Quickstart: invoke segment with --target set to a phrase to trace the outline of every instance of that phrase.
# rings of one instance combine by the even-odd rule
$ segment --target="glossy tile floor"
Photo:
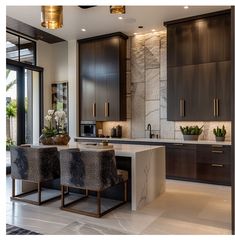
[[[66,234],[70,235],[79,234],[113,234],[117,235],[122,234],[214,234],[231,234],[230,225],[231,227],[231,188],[223,186],[203,184],[179,181],[167,180],[166,192],[154,201],[141,210],[132,212],[129,204],[124,205],[99,219],[60,210],[60,200],[41,206],[37,206],[20,202],[10,201],[11,183],[11,179],[8,175],[6,179],[7,188],[6,219],[8,224],[10,224],[43,234]]]

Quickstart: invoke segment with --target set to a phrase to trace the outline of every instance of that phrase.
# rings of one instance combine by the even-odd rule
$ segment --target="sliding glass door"
[[[42,96],[42,69],[38,67],[16,65],[8,64],[6,72],[7,73],[6,90],[6,101],[7,131],[6,133],[8,142],[13,144],[18,145],[26,143],[34,143],[38,142],[41,129],[42,125],[42,107],[43,103]]]

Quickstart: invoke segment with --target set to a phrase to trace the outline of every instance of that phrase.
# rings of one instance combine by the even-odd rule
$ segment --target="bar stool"
[[[89,216],[100,217],[127,202],[127,190],[128,172],[123,170],[118,170],[116,167],[116,163],[114,150],[93,150],[81,151],[78,149],[69,149],[65,150],[61,150],[60,153],[61,182],[61,209]],[[116,204],[110,208],[104,211],[101,210],[101,193],[105,190],[122,182],[124,191],[123,195],[123,199]],[[94,191],[97,193],[96,200],[96,212],[85,211],[74,207],[74,204],[89,197],[89,191]],[[80,198],[74,201],[70,201],[69,203],[65,204],[65,195],[64,195],[66,186],[67,188],[71,187],[77,189],[84,190],[84,195]]]
[[[60,194],[56,193],[51,193],[49,198],[42,200],[42,183],[59,178],[60,177],[59,154],[56,147],[41,147],[19,146],[12,146],[10,150],[11,158],[11,166],[12,188],[12,195],[11,200],[16,200],[25,202],[37,205],[40,205],[46,202],[54,199],[60,197]],[[15,181],[16,179],[37,184],[37,189],[27,192],[23,192],[19,194],[15,195]],[[33,193],[37,193],[37,202],[34,197],[33,200],[29,198]]]

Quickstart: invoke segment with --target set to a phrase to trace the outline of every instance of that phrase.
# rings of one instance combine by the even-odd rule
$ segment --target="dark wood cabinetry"
[[[207,145],[199,145],[183,144],[179,143],[177,144],[166,144],[166,177],[169,178],[183,180],[187,180],[218,184],[231,185],[231,146]]]
[[[231,154],[231,148],[228,146],[223,146],[203,145],[198,145],[197,148],[197,179],[200,181],[206,181],[211,183],[222,184],[231,185],[231,160],[230,162]]]
[[[181,121],[185,120],[194,121],[210,121],[221,120],[226,121],[231,120],[231,82],[230,59],[230,11],[222,11],[211,15],[200,16],[193,18],[173,21],[165,23],[167,26],[167,68],[168,74],[167,97],[168,104],[167,107],[167,120]]]
[[[195,145],[179,144],[181,143],[177,144],[167,144],[166,147],[166,176],[169,178],[184,179],[191,180],[189,179],[195,180],[196,178],[196,151],[195,153],[196,148]]]
[[[114,121],[125,120],[126,116],[125,80],[126,72],[125,68],[126,48],[126,42],[127,36],[119,33],[108,35],[96,37],[79,41],[79,49],[80,57],[79,61],[80,65],[80,113],[81,115],[80,120],[86,120],[106,121],[110,120]]]

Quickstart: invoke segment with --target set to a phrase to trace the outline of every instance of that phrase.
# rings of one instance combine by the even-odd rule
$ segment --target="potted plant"
[[[223,141],[225,140],[226,130],[223,124],[222,128],[220,128],[217,126],[216,130],[214,127],[213,132],[216,138],[216,141]]]
[[[195,126],[188,126],[184,127],[180,126],[180,129],[183,135],[184,140],[198,140],[199,135],[203,132],[202,131],[203,126],[200,127],[200,129],[197,125]]]
[[[48,114],[45,117],[45,125],[43,129],[42,130],[42,134],[39,139],[40,142],[45,145],[67,145],[70,139],[70,137],[66,131],[64,127],[66,122],[66,116],[65,112],[61,110],[61,111],[48,110]]]

